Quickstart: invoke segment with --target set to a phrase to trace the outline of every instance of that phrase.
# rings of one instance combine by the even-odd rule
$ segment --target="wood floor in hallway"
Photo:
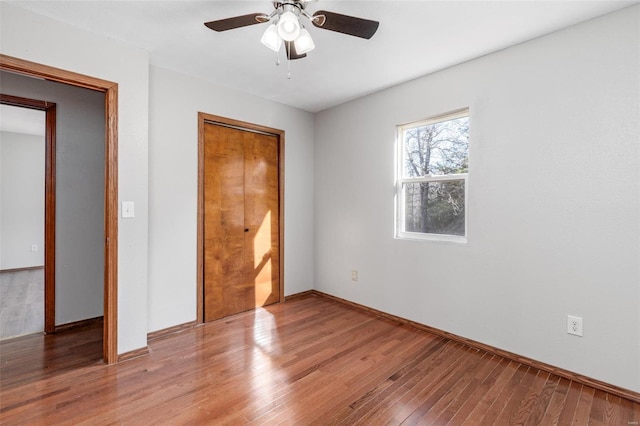
[[[506,425],[511,424],[538,425],[637,425],[640,420],[640,404],[526,366],[318,296],[310,295],[230,317],[150,341],[148,355],[106,367],[101,360],[101,326],[72,330],[60,335],[23,337],[0,342],[0,424],[26,424],[261,424],[339,424]]]

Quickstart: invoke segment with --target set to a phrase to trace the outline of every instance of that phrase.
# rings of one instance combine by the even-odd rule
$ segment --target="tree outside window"
[[[397,209],[398,220],[396,233],[398,237],[433,239],[466,242],[466,195],[469,166],[468,156],[469,136],[468,109],[443,116],[399,127],[399,149]]]

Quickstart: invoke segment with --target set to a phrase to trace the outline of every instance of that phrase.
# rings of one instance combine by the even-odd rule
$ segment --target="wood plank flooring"
[[[149,355],[110,366],[101,363],[101,329],[96,326],[52,336],[31,336],[0,342],[0,424],[203,424],[380,425],[384,424],[425,425],[637,425],[640,420],[640,405],[550,374],[341,304],[323,297],[309,296],[244,313],[151,341]]]

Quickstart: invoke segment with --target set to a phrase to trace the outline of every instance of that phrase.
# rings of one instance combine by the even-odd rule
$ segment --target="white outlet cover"
[[[582,337],[583,335],[583,318],[571,315],[567,315],[567,333],[570,334]]]

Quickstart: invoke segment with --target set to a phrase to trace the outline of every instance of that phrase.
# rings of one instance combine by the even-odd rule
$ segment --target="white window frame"
[[[441,175],[428,175],[420,177],[404,178],[403,174],[405,159],[404,134],[405,130],[441,122],[470,116],[469,112],[469,108],[462,109],[443,114],[426,119],[397,126],[396,149],[396,182],[395,205],[395,237],[399,239],[420,240],[464,244],[468,244],[468,189],[469,173]],[[465,198],[464,202],[465,216],[465,236],[416,232],[409,232],[404,230],[405,222],[405,197],[403,189],[403,185],[409,183],[415,183],[445,181],[453,181],[460,180],[464,181],[464,186]]]

